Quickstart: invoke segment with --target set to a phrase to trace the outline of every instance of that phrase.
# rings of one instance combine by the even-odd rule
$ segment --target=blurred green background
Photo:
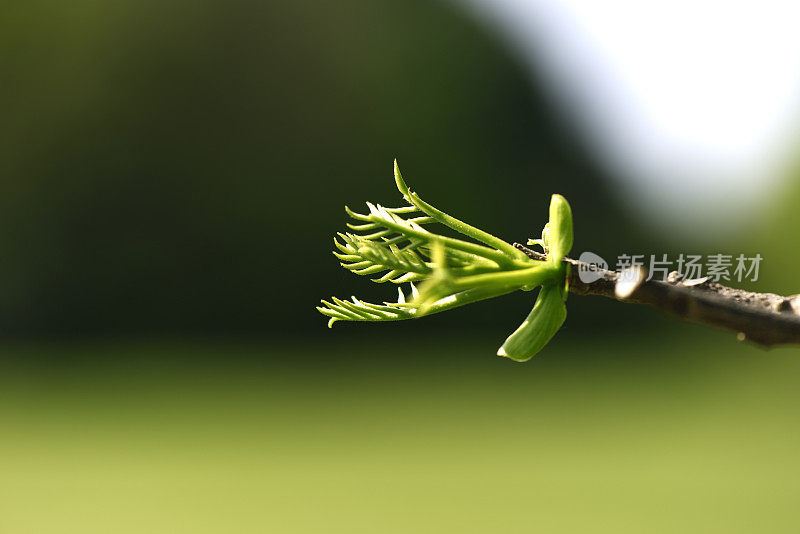
[[[429,0],[314,2],[266,1],[35,1],[3,6],[0,18],[0,338],[0,532],[572,532],[796,532],[800,356],[797,349],[758,351],[724,334],[676,322],[655,312],[588,298],[571,297],[568,322],[553,343],[523,366],[493,356],[532,305],[530,294],[514,295],[411,324],[339,325],[331,331],[314,308],[320,297],[356,294],[375,301],[393,297],[393,288],[375,286],[342,270],[330,253],[333,234],[344,226],[343,204],[397,203],[390,165],[397,156],[408,182],[427,200],[512,242],[539,235],[552,191],[566,195],[575,213],[576,251],[591,250],[611,259],[622,253],[700,252],[761,253],[765,259],[756,289],[798,293],[798,188],[791,180],[781,200],[746,235],[714,240],[700,232],[689,241],[652,231],[652,222],[636,219],[541,86],[490,30],[453,4]]]

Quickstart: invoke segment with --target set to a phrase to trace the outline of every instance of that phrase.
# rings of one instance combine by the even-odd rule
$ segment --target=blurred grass
[[[563,335],[527,365],[494,358],[492,339],[434,339],[408,350],[370,337],[354,337],[355,350],[342,340],[353,332],[329,336],[333,343],[280,342],[267,346],[185,345],[5,346],[0,371],[0,532],[26,533],[163,532],[623,532],[795,532],[799,477],[800,350],[764,351],[737,344],[728,336],[681,325],[681,333],[579,341]]]

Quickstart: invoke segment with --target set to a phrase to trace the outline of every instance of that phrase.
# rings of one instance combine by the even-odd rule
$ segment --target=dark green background
[[[3,144],[0,241],[2,245],[0,319],[5,334],[75,336],[113,334],[241,334],[255,336],[290,330],[320,336],[314,302],[332,292],[389,298],[391,288],[374,288],[341,272],[330,253],[332,236],[344,225],[343,205],[359,206],[366,200],[390,204],[398,201],[391,174],[392,159],[398,157],[409,182],[430,201],[507,239],[522,241],[541,232],[550,193],[559,192],[568,197],[576,214],[576,248],[616,254],[615,246],[632,246],[631,234],[602,177],[541,91],[491,34],[448,4],[428,1],[309,3],[238,2],[29,4],[4,8],[1,65],[6,81],[0,90]]]

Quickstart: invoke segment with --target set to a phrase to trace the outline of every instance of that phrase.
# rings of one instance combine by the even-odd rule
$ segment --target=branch
[[[592,265],[570,258],[564,258],[564,262],[570,265],[568,280],[570,293],[584,295],[598,295],[629,303],[646,304],[675,315],[685,320],[734,331],[740,341],[747,341],[765,348],[787,344],[800,344],[800,295],[784,296],[768,293],[758,293],[732,288],[710,281],[708,277],[686,280],[676,271],[671,272],[666,281],[647,280],[648,272],[643,266],[631,267],[619,273],[598,268]],[[530,249],[518,243],[513,245],[532,259],[541,260],[546,259],[546,255]],[[597,272],[599,279],[590,283],[583,282],[579,275],[580,270]]]

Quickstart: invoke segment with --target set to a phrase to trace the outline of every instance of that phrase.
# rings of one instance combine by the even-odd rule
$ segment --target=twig
[[[568,277],[570,293],[585,295],[598,295],[629,303],[646,304],[675,315],[685,320],[735,331],[740,341],[747,341],[765,348],[787,344],[800,344],[800,295],[783,296],[770,293],[758,293],[732,288],[710,281],[708,277],[686,280],[676,272],[670,273],[666,281],[648,280],[648,271],[640,266],[629,268],[620,273],[598,268],[593,265],[570,258],[564,258],[564,262],[571,266]],[[513,243],[515,247],[533,259],[542,260],[547,256],[517,243]],[[598,278],[588,283],[581,280],[580,273],[594,271],[592,278]]]

